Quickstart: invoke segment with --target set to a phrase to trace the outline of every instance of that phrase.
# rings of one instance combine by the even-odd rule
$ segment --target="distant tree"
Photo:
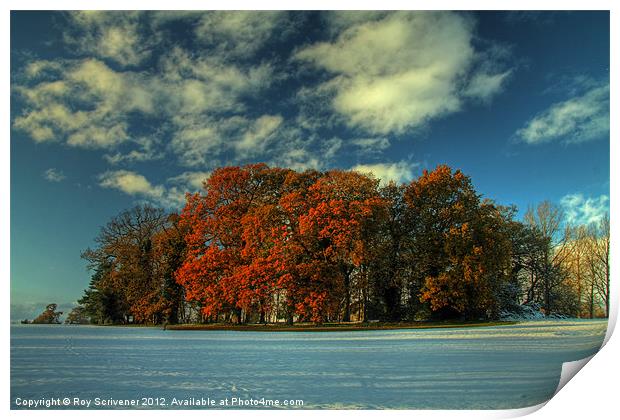
[[[52,303],[47,305],[46,309],[37,317],[31,322],[34,324],[60,324],[59,317],[64,313],[56,310],[58,304]]]
[[[65,324],[90,324],[90,319],[86,313],[84,307],[78,306],[72,309],[65,320]]]
[[[510,268],[505,282],[498,291],[497,295],[500,311],[507,311],[512,312],[519,311],[521,303],[523,302],[525,278],[527,278],[527,269],[533,263],[529,260],[530,254],[530,248],[532,245],[532,232],[526,225],[514,219],[517,210],[515,206],[503,207],[499,206],[498,208],[504,215],[504,228],[509,241]]]

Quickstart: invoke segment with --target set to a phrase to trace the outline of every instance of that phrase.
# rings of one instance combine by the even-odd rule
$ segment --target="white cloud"
[[[116,72],[100,61],[93,59],[87,59],[64,63],[60,78],[56,80],[42,82],[33,86],[20,85],[15,88],[16,93],[21,94],[28,106],[25,112],[14,119],[13,128],[27,132],[36,142],[55,141],[63,141],[72,146],[86,148],[113,148],[129,139],[129,116],[131,112],[152,113],[155,107],[154,89],[143,74],[128,72]]]
[[[275,132],[281,125],[284,119],[279,115],[263,115],[257,119],[250,125],[242,136],[240,141],[235,144],[235,148],[244,154],[256,154],[264,151],[268,142],[272,139]]]
[[[66,177],[63,173],[63,172],[54,168],[50,168],[45,171],[43,175],[45,179],[51,182],[60,182],[67,178]]]
[[[270,145],[283,141],[278,135],[284,120],[281,115],[263,115],[255,119],[239,116],[216,118],[211,118],[200,116],[187,115],[174,117],[175,131],[171,142],[169,146],[179,158],[182,165],[189,167],[206,166],[213,167],[219,155],[224,151],[233,150],[240,159],[257,156],[267,151],[272,152]]]
[[[369,10],[337,10],[323,14],[323,17],[327,23],[327,29],[331,31],[332,33],[337,34],[341,31],[355,25],[378,20],[385,18],[390,12]]]
[[[513,70],[506,70],[508,71],[492,74],[481,72],[474,75],[465,89],[463,93],[466,96],[479,99],[483,102],[488,102],[496,95],[502,91],[507,79],[511,74]]]
[[[160,61],[160,70],[164,81],[172,84],[175,90],[180,90],[181,103],[173,106],[188,105],[180,111],[187,112],[202,111],[205,104],[211,109],[228,110],[237,108],[238,97],[245,94],[256,93],[270,84],[274,76],[272,67],[267,61],[247,68],[225,62],[223,58],[215,54],[193,55],[181,48],[175,47],[162,57]],[[197,104],[197,108],[190,105]]]
[[[363,15],[371,20],[354,19],[352,14],[345,15],[346,19],[336,18],[339,29],[348,24],[333,42],[320,42],[299,50],[295,55],[296,59],[307,62],[330,73],[333,77],[320,87],[333,91],[331,105],[349,126],[361,128],[373,134],[401,133],[406,130],[418,127],[433,119],[460,110],[464,97],[469,96],[489,98],[501,88],[503,78],[492,74],[487,75],[487,80],[494,81],[483,89],[481,85],[482,76],[472,73],[472,67],[480,58],[472,44],[474,23],[462,14],[442,12],[398,12],[385,15]],[[474,82],[466,96],[461,87],[470,76]]]
[[[529,144],[539,144],[559,140],[565,143],[578,143],[596,139],[609,134],[609,83],[591,89],[581,95],[552,105],[546,110],[540,113],[530,120],[524,127],[517,131],[516,135],[525,142]]]
[[[410,181],[414,176],[414,171],[420,164],[404,161],[398,161],[400,162],[388,163],[364,164],[358,164],[350,169],[362,173],[369,173],[381,180],[382,184],[386,184],[391,181],[398,183],[404,183]]]
[[[321,170],[325,164],[323,160],[303,147],[297,148],[290,148],[286,150],[281,154],[280,154],[273,160],[272,164],[292,169],[298,171],[304,171],[310,169]]]
[[[203,14],[195,30],[197,38],[203,42],[213,45],[217,49],[219,54],[248,59],[254,54],[272,37],[277,34],[276,28],[286,23],[286,12],[276,11],[213,11]]]
[[[176,49],[164,55],[159,72],[153,73],[114,70],[97,59],[86,59],[63,63],[64,70],[53,80],[31,85],[21,85],[14,88],[28,106],[22,115],[18,115],[13,122],[13,128],[26,132],[36,142],[59,141],[71,146],[85,148],[116,149],[121,144],[129,142],[140,146],[135,151],[108,153],[106,159],[112,163],[146,160],[159,156],[157,151],[146,147],[141,139],[146,135],[133,136],[132,115],[159,118],[161,126],[172,129],[172,152],[179,150],[181,162],[191,165],[204,163],[204,154],[218,147],[227,147],[223,142],[226,126],[247,118],[237,115],[225,118],[217,117],[221,113],[239,113],[244,110],[243,97],[255,95],[271,83],[271,68],[267,63],[244,69],[211,61],[206,57],[191,57],[184,51]],[[255,139],[278,120],[275,116],[273,120],[260,119],[264,125],[256,127]],[[254,137],[248,133],[248,145]]]
[[[360,148],[363,152],[368,153],[375,153],[380,152],[386,149],[390,146],[390,142],[388,138],[384,137],[378,137],[374,138],[357,138],[349,141],[354,145]]]
[[[289,168],[296,170],[303,171],[308,169],[323,170],[327,170],[334,166],[334,159],[342,149],[344,141],[337,137],[333,137],[326,139],[313,131],[309,131],[298,126],[295,121],[291,123],[286,121],[279,128],[277,134],[277,140],[270,144],[269,156],[266,162],[270,165]]]
[[[112,60],[123,66],[133,66],[137,65],[150,56],[150,48],[156,36],[154,33],[144,34],[145,27],[141,27],[141,12],[123,11],[75,11],[69,13],[69,24],[65,31],[65,41],[71,46],[81,52]]]
[[[270,55],[257,63],[257,52],[294,30],[295,14],[276,12],[191,12],[187,13],[79,12],[71,14],[65,38],[84,59],[34,60],[25,67],[24,77],[14,89],[23,99],[22,113],[14,117],[13,128],[25,132],[38,142],[57,142],[72,147],[105,150],[104,159],[114,166],[162,158],[166,153],[173,154],[179,164],[200,171],[236,160],[262,160],[287,167],[324,169],[331,166],[334,158],[349,141],[356,152],[373,153],[389,147],[388,133],[399,133],[456,110],[470,97],[492,97],[505,83],[493,66],[479,66],[481,60],[472,45],[473,22],[463,14],[447,13],[335,12],[320,15],[328,21],[330,42],[313,44],[296,52],[297,60],[285,63],[286,70],[305,72],[310,64],[326,71],[324,82],[298,90],[291,110],[300,112],[290,121],[271,108],[252,108],[276,81],[287,77],[276,70],[284,63],[270,60]],[[188,50],[169,42],[165,32],[181,20],[196,34],[199,47]],[[344,120],[350,125],[362,129],[346,141],[326,134],[323,128],[334,128]],[[483,76],[487,76],[487,91],[481,88]],[[164,198],[169,188],[162,186]]]
[[[197,166],[203,166],[214,162],[215,157],[220,153],[223,148],[223,143],[225,138],[225,133],[222,128],[222,123],[217,121],[213,121],[207,118],[202,118],[190,116],[180,117],[174,117],[175,130],[171,141],[169,147],[178,158],[181,164],[188,167]]]
[[[599,223],[609,212],[609,197],[606,195],[601,195],[598,197],[585,197],[580,193],[570,194],[563,197],[560,202],[563,208],[567,222],[571,224],[584,225]]]
[[[276,27],[288,27],[286,14],[278,12],[181,12],[82,11],[67,13],[64,41],[75,53],[88,57],[79,59],[35,60],[25,65],[22,79],[12,88],[24,101],[23,112],[13,119],[13,128],[25,132],[36,142],[58,142],[74,147],[106,150],[105,159],[112,164],[131,163],[161,158],[165,151],[177,152],[181,165],[195,166],[213,162],[211,154],[230,149],[234,140],[245,154],[251,149],[253,139],[258,142],[269,126],[256,126],[254,135],[248,132],[244,143],[240,137],[256,119],[246,116],[246,100],[254,98],[275,80],[274,67],[267,59],[257,63],[243,62],[230,51],[245,52],[253,51],[269,39]],[[197,31],[198,42],[206,43],[200,48],[189,51],[172,44],[166,36],[169,22],[180,21]],[[145,143],[144,138],[171,138],[168,145],[158,142]],[[143,64],[148,58],[155,64],[139,70],[133,67]],[[149,119],[158,119],[156,125],[138,123]],[[231,128],[232,123],[244,121],[239,129]],[[233,139],[227,138],[229,134],[238,135]]]
[[[158,198],[163,196],[164,190],[163,186],[154,186],[142,175],[132,171],[124,170],[119,170],[115,171],[109,171],[104,173],[99,176],[100,186],[107,188],[116,189],[130,195],[139,195],[154,198]]]
[[[167,208],[179,208],[184,204],[185,200],[184,192],[187,191],[176,186],[172,186],[168,188],[162,185],[157,185],[153,184],[143,175],[133,171],[123,170],[117,170],[115,171],[108,171],[99,175],[99,185],[104,188],[114,189],[134,197],[155,203]]]
[[[127,152],[117,152],[113,154],[105,154],[104,159],[113,165],[125,163],[144,162],[163,158],[163,152],[157,150],[157,146],[158,142],[149,137],[141,137],[136,139],[132,139],[133,143],[137,144],[139,148],[130,150]]]
[[[24,75],[29,78],[36,78],[48,73],[57,73],[62,70],[62,63],[57,61],[43,60],[38,60],[29,63],[25,66]]]
[[[197,191],[203,189],[203,183],[210,177],[210,172],[206,171],[186,171],[176,176],[169,178],[168,182],[174,185],[177,185],[190,191]]]

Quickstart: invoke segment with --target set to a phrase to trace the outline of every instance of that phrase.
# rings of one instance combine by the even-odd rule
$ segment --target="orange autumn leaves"
[[[271,309],[274,294],[280,293],[290,311],[302,317],[319,322],[338,305],[337,291],[345,285],[342,276],[347,275],[365,259],[361,232],[369,214],[380,205],[375,181],[357,173],[333,171],[323,175],[312,171],[301,173],[279,168],[269,168],[265,165],[251,165],[243,168],[223,168],[215,171],[205,184],[206,194],[190,196],[180,218],[190,231],[186,238],[188,248],[186,260],[177,273],[177,280],[185,287],[188,299],[201,301],[206,316],[214,316],[225,310],[265,313]]]
[[[319,322],[330,320],[350,320],[354,299],[359,313],[365,313],[365,305],[377,279],[372,268],[390,263],[392,256],[373,244],[385,243],[393,232],[387,228],[394,203],[389,194],[403,194],[406,217],[400,230],[407,236],[403,253],[410,256],[397,261],[413,277],[420,276],[425,280],[416,297],[435,311],[449,308],[461,314],[494,311],[494,293],[509,262],[509,250],[504,257],[502,247],[509,243],[495,224],[502,222],[502,214],[490,203],[480,203],[468,177],[445,166],[424,174],[403,189],[394,186],[380,187],[378,180],[355,171],[302,172],[256,164],[242,167],[228,167],[215,170],[205,182],[203,192],[188,196],[178,224],[185,233],[186,254],[176,274],[176,280],[185,290],[186,300],[199,302],[206,317],[215,320],[221,313],[234,312],[241,323],[242,314],[259,313],[261,321],[277,307],[284,307],[286,318]]]

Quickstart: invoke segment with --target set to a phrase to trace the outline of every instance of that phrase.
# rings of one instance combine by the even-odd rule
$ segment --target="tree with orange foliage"
[[[444,165],[424,174],[407,185],[388,184],[380,187],[377,178],[353,171],[303,172],[257,164],[216,169],[206,181],[202,193],[188,194],[185,208],[179,216],[148,206],[135,207],[111,219],[96,239],[97,247],[82,254],[96,271],[81,303],[95,322],[175,322],[186,319],[184,309],[199,306],[203,321],[269,322],[275,320],[322,322],[376,319],[396,321],[430,316],[444,318],[497,318],[501,310],[518,310],[520,302],[545,300],[543,305],[572,313],[572,294],[561,270],[546,270],[551,257],[564,258],[570,247],[561,253],[548,248],[553,234],[544,234],[542,226],[558,227],[561,220],[543,206],[538,211],[540,222],[527,215],[530,227],[514,220],[515,208],[498,206],[487,200],[481,201],[469,177]],[[608,290],[608,263],[608,242],[604,235],[592,243],[601,245],[599,264],[599,293],[604,299]]]
[[[309,188],[309,198],[311,205],[307,213],[300,217],[300,234],[310,238],[319,251],[320,260],[316,262],[326,265],[326,272],[331,272],[333,277],[332,281],[343,293],[343,311],[342,320],[346,322],[351,321],[351,299],[354,275],[370,258],[366,233],[372,225],[383,203],[377,190],[378,181],[357,172],[336,170],[328,172]]]
[[[435,312],[448,308],[469,319],[481,317],[486,318],[496,317],[499,311],[498,293],[504,283],[508,278],[510,270],[510,239],[502,233],[502,219],[492,204],[486,204],[474,221],[452,227],[446,236],[444,248],[448,258],[448,264],[437,277],[427,277],[421,296],[423,301],[428,301]]]
[[[154,237],[165,229],[168,216],[163,210],[145,204],[120,213],[104,226],[96,239],[97,248],[84,251],[82,257],[89,261],[91,268],[98,269],[105,267],[95,287],[100,290],[114,290],[120,301],[119,305],[126,323],[131,318],[136,322],[146,322],[159,323],[161,319],[162,306],[160,301],[161,283],[160,263],[154,247]]]
[[[281,273],[276,283],[277,300],[282,295],[287,323],[292,324],[296,314],[302,319],[307,319],[319,322],[326,317],[327,298],[329,294],[330,284],[325,283],[331,276],[324,275],[319,250],[313,237],[302,234],[301,218],[309,211],[311,204],[309,196],[310,187],[323,175],[316,171],[309,170],[302,173],[292,171],[288,173],[284,181],[277,207],[279,212],[279,222],[276,229],[272,231],[273,235],[273,247],[270,253],[277,258]]]
[[[205,316],[215,319],[221,314],[232,311],[239,323],[256,307],[262,315],[269,308],[272,286],[272,272],[275,262],[265,251],[267,244],[263,243],[271,227],[271,211],[268,206],[274,206],[279,197],[279,190],[289,170],[268,168],[264,163],[242,167],[226,167],[214,171],[205,183],[205,194],[195,194],[188,197],[188,201],[181,215],[182,226],[187,230],[185,237],[187,248],[186,259],[177,273],[177,281],[185,288],[188,299],[200,302]]]

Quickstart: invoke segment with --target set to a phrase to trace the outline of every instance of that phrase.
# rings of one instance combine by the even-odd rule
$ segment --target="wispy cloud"
[[[117,165],[125,163],[145,162],[160,159],[164,157],[163,151],[156,149],[160,142],[151,137],[140,137],[132,140],[132,144],[139,145],[137,149],[131,149],[125,152],[118,151],[115,153],[110,153],[104,154],[104,159],[112,165]]]
[[[480,72],[474,75],[469,82],[463,93],[465,96],[477,99],[483,102],[488,102],[496,95],[502,91],[507,79],[512,75],[512,70],[508,70],[500,73],[490,73]]]
[[[375,153],[380,152],[386,149],[390,146],[390,140],[386,137],[369,137],[365,138],[355,138],[349,142],[359,148],[362,152],[367,153]]]
[[[170,184],[179,186],[185,189],[189,192],[197,191],[202,189],[203,183],[207,180],[211,173],[207,171],[186,171],[176,176],[169,178],[168,181]]]
[[[605,216],[609,214],[609,197],[606,195],[601,195],[597,197],[586,197],[581,193],[569,194],[563,197],[560,202],[563,208],[567,222],[571,224],[586,225],[600,222]]]
[[[112,60],[123,66],[136,66],[149,57],[157,34],[156,32],[145,33],[149,28],[143,19],[144,13],[136,11],[76,11],[67,13],[71,24],[66,26],[64,36],[66,43],[71,47],[84,54],[94,55],[98,57]]]
[[[264,151],[269,141],[273,136],[277,129],[281,126],[283,119],[281,115],[263,115],[252,123],[244,133],[239,141],[235,144],[235,148],[244,154],[256,154]]]
[[[63,172],[55,168],[48,168],[43,174],[43,176],[47,181],[52,182],[60,182],[67,178],[66,177],[63,173]]]
[[[195,29],[195,34],[201,42],[209,44],[215,48],[220,54],[237,58],[248,59],[264,46],[269,39],[278,36],[282,30],[281,26],[286,26],[290,30],[287,24],[287,12],[277,11],[212,11],[202,15]]]
[[[134,171],[124,170],[116,170],[102,173],[98,178],[100,186],[104,188],[113,189],[145,201],[170,209],[180,209],[185,203],[185,194],[198,191],[202,189],[203,183],[209,176],[211,172],[205,171],[187,171],[175,176],[168,178],[164,184],[155,184],[150,181],[143,175]]]
[[[592,140],[609,135],[609,84],[605,83],[590,89],[581,95],[575,96],[567,100],[555,103],[529,120],[524,127],[517,131],[516,136],[527,144],[539,144],[554,141],[560,141],[564,143],[578,143]]]

